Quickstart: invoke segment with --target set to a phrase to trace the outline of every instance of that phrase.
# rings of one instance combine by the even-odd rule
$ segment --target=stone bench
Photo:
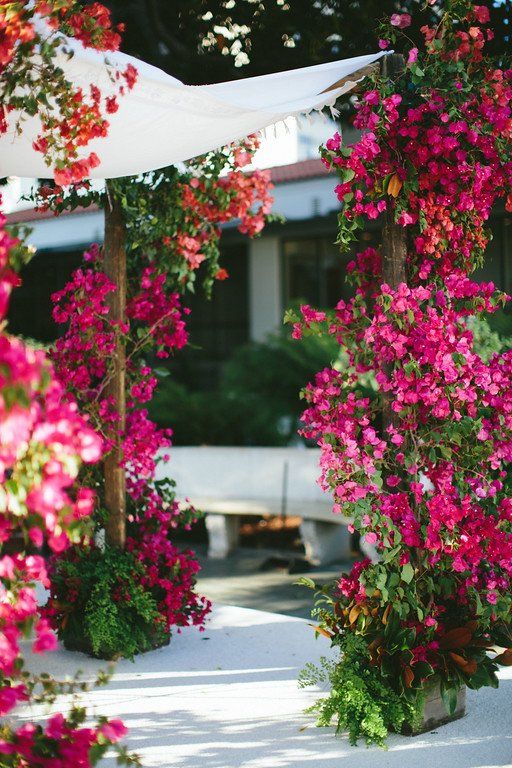
[[[344,517],[333,514],[331,497],[324,493],[317,483],[320,450],[306,448],[174,447],[169,462],[160,462],[158,478],[169,477],[176,481],[179,498],[184,498],[206,514],[206,523],[209,539],[208,555],[212,558],[224,558],[236,547],[238,540],[240,517],[244,515],[294,517],[301,517],[300,533],[308,560],[317,565],[348,559],[350,555],[350,535],[346,527],[349,521]]]

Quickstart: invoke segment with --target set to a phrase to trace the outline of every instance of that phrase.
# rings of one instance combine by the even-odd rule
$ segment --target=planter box
[[[401,733],[404,735],[412,736],[424,733],[432,730],[438,727],[461,718],[465,715],[466,707],[466,687],[464,686],[459,690],[457,698],[457,704],[453,714],[448,714],[441,697],[440,686],[438,682],[429,686],[425,692],[425,699],[422,712],[414,723],[410,723],[403,725]]]
[[[87,637],[81,636],[65,636],[62,641],[65,649],[72,651],[77,651],[85,654],[91,657],[108,661],[116,661],[120,658],[119,655],[113,655],[105,654],[100,651],[98,654],[94,653]],[[157,639],[152,639],[150,642],[151,647],[144,651],[145,653],[170,645],[171,635],[170,632]]]

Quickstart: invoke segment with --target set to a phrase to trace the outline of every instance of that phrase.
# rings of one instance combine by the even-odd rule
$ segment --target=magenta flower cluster
[[[199,568],[191,552],[182,552],[171,541],[172,532],[183,521],[178,501],[162,496],[154,482],[158,458],[171,444],[171,431],[160,429],[149,419],[147,409],[142,406],[152,398],[158,378],[139,355],[153,349],[157,357],[165,358],[188,343],[180,296],[165,289],[166,276],[150,264],[142,273],[139,286],[127,302],[126,321],[120,330],[128,342],[127,377],[127,410],[125,427],[122,431],[123,463],[126,473],[128,494],[131,500],[129,533],[126,546],[144,566],[143,586],[158,595],[162,622],[167,630],[173,625],[202,624],[210,604],[194,592],[195,576]],[[66,333],[57,340],[53,356],[59,378],[85,403],[97,430],[102,433],[106,452],[112,449],[120,428],[118,412],[106,388],[115,347],[116,324],[110,320],[108,298],[116,288],[101,270],[102,251],[94,245],[85,255],[86,268],[76,270],[68,284],[53,296],[55,321],[68,324]],[[49,601],[44,613],[57,629],[62,618],[59,597]]]
[[[182,306],[182,291],[195,280],[195,272],[205,261],[212,279],[225,280],[229,274],[218,266],[218,242],[221,223],[238,220],[239,231],[252,235],[258,234],[264,224],[272,201],[268,174],[257,172],[248,174],[243,170],[258,147],[258,138],[253,136],[222,151],[191,161],[189,172],[173,182],[169,210],[148,233],[147,247],[136,248],[130,257],[136,266],[129,264],[126,320],[119,328],[110,318],[109,299],[115,287],[102,270],[102,250],[94,245],[85,255],[85,266],[74,272],[69,283],[53,296],[55,321],[67,325],[65,334],[57,340],[53,354],[58,375],[88,412],[97,431],[102,435],[107,453],[114,447],[116,438],[121,437],[129,503],[127,548],[143,566],[141,584],[158,601],[159,621],[165,630],[190,623],[202,625],[211,606],[194,592],[195,577],[199,567],[191,551],[181,551],[173,542],[177,527],[189,528],[197,518],[196,511],[180,507],[173,491],[156,482],[157,463],[171,448],[171,431],[158,428],[149,417],[146,404],[151,401],[158,379],[148,362],[151,356],[165,360],[187,345],[186,317],[189,310]],[[118,332],[126,345],[126,420],[123,426],[108,389]],[[58,628],[66,618],[57,592],[44,612]],[[174,205],[180,208],[178,216],[170,214]],[[44,197],[43,205],[51,205],[52,198]],[[63,198],[53,189],[52,197]]]

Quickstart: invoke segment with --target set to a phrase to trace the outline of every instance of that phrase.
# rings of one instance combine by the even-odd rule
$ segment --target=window
[[[332,237],[286,240],[283,245],[284,261],[284,303],[286,307],[301,301],[317,307],[334,307],[341,298],[347,299],[353,294],[352,286],[346,281],[346,266],[353,257],[352,253],[341,254],[338,246],[334,244],[335,232]],[[368,245],[375,245],[378,233],[366,232],[362,235]]]
[[[509,243],[510,235],[509,233],[511,221],[509,217],[498,214],[491,218],[489,225],[492,233],[492,238],[489,243],[486,250],[484,263],[483,267],[475,272],[474,279],[478,281],[482,281],[486,282],[490,281],[494,282],[498,289],[509,292],[512,286],[509,266],[510,260],[508,253],[510,249]]]
[[[288,307],[299,302],[305,302],[313,306],[323,308],[335,307],[340,298],[347,299],[353,294],[352,287],[346,280],[346,266],[355,255],[355,248],[349,253],[341,254],[339,248],[334,242],[336,236],[334,231],[331,236],[290,239],[283,242],[284,276],[284,306]],[[484,266],[475,272],[474,279],[478,281],[493,281],[498,288],[508,292],[512,292],[512,271],[508,254],[512,240],[512,219],[498,211],[490,221],[489,225],[492,232],[492,238],[486,250]],[[376,227],[362,233],[361,241],[358,245],[358,251],[368,246],[378,247],[380,240],[380,228]]]
[[[235,245],[222,243],[220,264],[229,272],[229,279],[214,283],[211,300],[206,298],[201,287],[201,269],[198,274],[196,293],[185,295],[184,304],[192,310],[187,319],[190,345],[172,357],[172,373],[178,381],[195,390],[212,388],[217,382],[222,363],[229,357],[236,348],[246,343],[249,339],[248,284],[248,268],[247,247],[245,243]]]
[[[53,342],[63,330],[63,326],[59,326],[53,321],[51,295],[64,287],[69,280],[72,273],[83,261],[83,249],[58,251],[42,250],[37,252],[31,261],[23,269],[21,273],[22,285],[13,291],[8,315],[10,332],[16,335],[21,335],[45,343]]]

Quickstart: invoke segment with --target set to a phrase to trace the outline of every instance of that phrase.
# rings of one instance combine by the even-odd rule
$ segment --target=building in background
[[[221,367],[236,348],[250,341],[260,341],[281,328],[284,309],[301,301],[320,307],[333,307],[340,298],[350,295],[345,279],[345,269],[351,255],[341,255],[335,244],[339,204],[333,191],[337,178],[326,171],[318,157],[318,145],[333,133],[333,125],[318,119],[301,128],[292,121],[277,127],[275,136],[270,132],[259,151],[256,164],[260,167],[272,166],[272,179],[275,186],[274,212],[283,215],[286,223],[269,225],[260,238],[250,241],[231,227],[225,230],[222,243],[223,263],[231,278],[215,286],[213,298],[208,302],[200,292],[186,300],[192,310],[189,321],[191,346],[179,354],[173,363],[174,374],[187,386],[210,389],[217,383]],[[59,331],[51,319],[51,293],[62,288],[73,270],[80,264],[83,251],[92,242],[101,242],[103,235],[103,214],[97,210],[76,211],[56,218],[51,214],[37,214],[25,204],[15,205],[16,198],[31,187],[31,180],[16,180],[10,187],[7,197],[13,210],[8,216],[9,223],[24,223],[32,228],[30,240],[38,252],[23,274],[23,286],[14,293],[10,314],[11,331],[45,342],[53,341]],[[498,211],[492,221],[493,237],[481,278],[495,281],[498,287],[512,292],[509,244],[511,216]],[[378,225],[364,234],[369,246],[379,241]]]

